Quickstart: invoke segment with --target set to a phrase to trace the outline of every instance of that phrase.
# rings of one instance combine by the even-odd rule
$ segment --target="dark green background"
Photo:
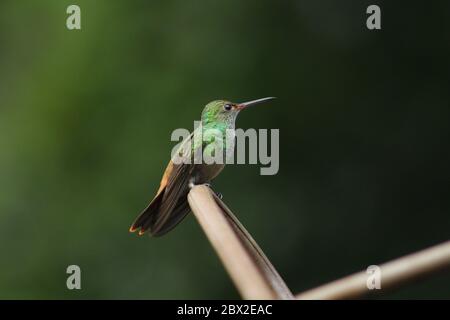
[[[0,7],[0,298],[238,298],[236,291],[192,215],[166,237],[154,239],[127,233],[131,222],[153,196],[171,151],[170,133],[176,128],[191,128],[206,103],[219,97],[239,101],[268,96],[279,97],[273,104],[243,112],[237,121],[240,128],[280,128],[280,172],[274,176],[260,176],[258,165],[229,166],[213,184],[265,251],[295,293],[337,278],[449,239],[450,227],[450,138],[450,49],[450,3],[446,1],[421,2],[403,1],[235,1],[62,1],[2,0]],[[450,277],[447,273],[381,296],[387,298],[450,298]],[[376,3],[382,7],[382,31],[369,31],[365,26],[366,6]],[[68,31],[65,26],[67,5],[76,3],[82,8],[82,31]],[[76,264],[82,268],[82,291],[66,290],[66,266]]]

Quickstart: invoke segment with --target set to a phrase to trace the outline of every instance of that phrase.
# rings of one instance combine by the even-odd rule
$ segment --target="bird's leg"
[[[188,185],[189,189],[191,189],[198,184],[195,183],[195,178],[193,177],[191,178],[190,179]],[[211,189],[212,189],[212,187],[211,183],[205,183],[201,184],[203,185]]]

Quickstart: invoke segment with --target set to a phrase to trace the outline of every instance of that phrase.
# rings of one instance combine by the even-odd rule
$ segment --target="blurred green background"
[[[199,226],[191,215],[167,236],[155,239],[128,233],[130,224],[153,196],[174,144],[169,138],[173,128],[191,128],[206,103],[219,97],[237,101],[277,95],[275,103],[240,114],[238,126],[244,128],[280,128],[280,172],[274,176],[260,176],[258,165],[229,166],[213,185],[256,239],[295,293],[337,278],[449,239],[450,231],[450,122],[450,43],[450,2],[373,1],[235,1],[62,1],[2,0],[0,7],[0,298],[126,299],[133,298],[173,298],[206,299],[239,297]],[[386,294],[382,298],[450,298],[450,277],[448,272]],[[382,31],[369,31],[365,26],[367,5],[380,4],[382,11]],[[66,267],[72,263],[82,267],[82,290],[66,290]],[[82,16],[82,31],[66,30],[67,5],[79,4]]]

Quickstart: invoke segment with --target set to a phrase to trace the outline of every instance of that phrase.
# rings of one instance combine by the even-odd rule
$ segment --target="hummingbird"
[[[129,230],[133,232],[139,230],[138,234],[143,236],[148,230],[151,235],[156,237],[161,236],[172,230],[190,211],[187,196],[193,186],[199,184],[208,184],[225,168],[225,162],[212,163],[208,164],[203,162],[193,161],[195,156],[209,150],[209,155],[214,155],[215,151],[223,152],[229,155],[229,151],[234,149],[234,138],[235,122],[238,114],[244,109],[276,98],[267,97],[242,103],[235,103],[225,100],[216,100],[209,103],[204,107],[201,116],[201,123],[180,145],[178,149],[173,155],[165,170],[158,190],[154,198],[135,220]],[[210,131],[219,133],[221,137],[227,137],[227,143],[214,134],[205,134]],[[184,161],[187,157],[190,161]]]

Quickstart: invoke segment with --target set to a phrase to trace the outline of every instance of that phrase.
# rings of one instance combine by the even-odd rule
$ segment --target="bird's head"
[[[274,97],[268,97],[260,99],[254,100],[242,103],[235,103],[225,100],[216,100],[211,102],[206,105],[202,113],[202,123],[205,124],[213,122],[219,122],[234,123],[235,120],[239,112],[244,109],[267,101],[275,99]]]

